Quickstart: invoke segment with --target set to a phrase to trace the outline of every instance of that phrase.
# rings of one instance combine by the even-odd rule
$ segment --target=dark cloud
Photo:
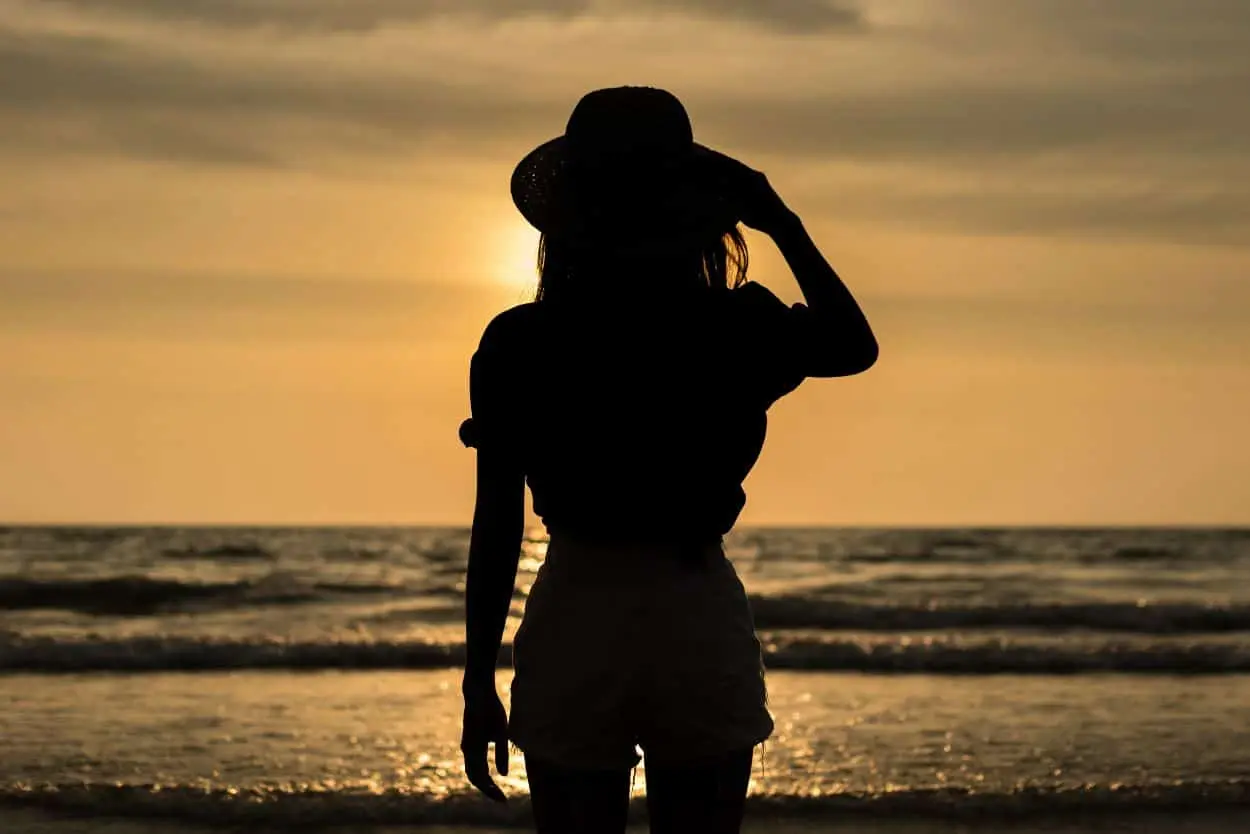
[[[1246,66],[1246,40],[1250,33],[1250,5],[1243,0],[1051,0],[1005,2],[1001,0],[962,0],[969,16],[999,20],[1020,39],[1058,46],[1084,54],[1095,54],[1145,66],[1173,64],[1180,56],[1189,56],[1207,63],[1224,61]]]
[[[1045,4],[969,2],[965,5],[983,12],[1010,51],[1013,36],[1031,49],[1056,49],[1053,78],[1043,60],[1032,73],[1015,63],[971,80],[921,76],[864,93],[864,84],[767,98],[732,90],[686,94],[700,138],[748,159],[787,160],[798,169],[808,161],[851,161],[923,169],[1001,172],[969,192],[939,192],[887,183],[878,195],[863,195],[858,210],[1011,231],[1085,229],[1218,242],[1250,239],[1250,164],[1243,151],[1250,115],[1242,100],[1250,84],[1250,62],[1238,45],[1250,31],[1250,4],[1194,0],[1220,24],[1152,0],[1129,6],[1114,0],[1071,25],[1044,17]],[[198,58],[155,38],[142,41],[0,29],[0,147],[112,152],[139,157],[236,166],[299,166],[333,153],[410,154],[436,145],[470,154],[519,155],[526,144],[558,131],[574,101],[544,85],[495,73],[490,84],[452,81],[473,75],[447,66],[428,76],[349,72],[327,65]],[[107,8],[233,26],[317,24],[323,28],[357,28],[451,12],[450,3],[331,2],[117,0]],[[716,8],[740,17],[765,7],[789,25],[822,25],[803,15],[842,14],[842,26],[855,22],[847,7],[809,3],[709,3],[682,3],[684,10]],[[1078,168],[1096,172],[1113,161],[1143,185],[1139,194],[1105,193],[1096,180],[1082,190]],[[1037,160],[1071,159],[1065,191],[1040,193],[1027,186],[1039,174],[1026,167]],[[540,10],[550,14],[578,14],[588,2],[456,5],[501,15]],[[1074,54],[1092,63],[1088,80],[1068,68]],[[1061,0],[1073,15],[1083,5]],[[1184,178],[1201,167],[1199,182]],[[1000,174],[1020,165],[1018,176]]]
[[[986,176],[973,187],[907,187],[901,184],[878,184],[871,187],[829,185],[821,190],[799,188],[795,204],[829,217],[851,220],[869,218],[885,223],[957,230],[972,228],[988,233],[1006,235],[1054,234],[1066,237],[1139,238],[1217,246],[1245,246],[1250,239],[1250,189],[1235,182],[1226,188],[1186,189],[1158,181],[1154,186],[1135,189],[1113,188],[1095,181],[1084,185],[1079,178],[1063,179],[1042,192],[1026,177],[1000,171],[997,176]]]
[[[1096,85],[1065,87],[997,79],[944,87],[918,82],[915,87],[880,92],[831,94],[827,99],[775,101],[723,97],[698,108],[703,132],[771,152],[823,157],[911,158],[979,158],[1075,151],[1147,151],[1239,153],[1250,125],[1250,111],[1229,105],[1250,88],[1249,65],[1196,77],[1155,78],[1130,76]]]
[[[436,80],[361,79],[339,75],[299,75],[233,64],[209,66],[163,51],[87,36],[0,32],[0,112],[13,127],[0,136],[0,143],[109,150],[136,156],[215,163],[274,165],[294,160],[310,149],[351,143],[402,146],[440,135],[470,142],[513,132],[530,124],[556,124],[557,107]]]
[[[55,121],[60,134],[142,155],[169,156],[235,163],[274,163],[284,154],[298,157],[302,145],[332,144],[348,137],[397,146],[410,145],[438,136],[466,143],[511,141],[514,136],[557,132],[573,102],[498,86],[460,84],[432,78],[356,77],[325,72],[316,75],[236,64],[210,66],[167,52],[90,37],[0,33],[0,111],[14,115],[9,141],[41,130],[40,119]],[[885,92],[831,92],[826,96],[769,100],[740,95],[692,95],[688,99],[701,138],[742,152],[833,159],[977,159],[1079,151],[1203,153],[1241,155],[1250,111],[1232,106],[1250,86],[1250,65],[1193,76],[1129,77],[1079,88],[989,80],[957,87],[917,86]]]
[[[530,17],[561,19],[661,12],[737,21],[789,32],[819,32],[862,25],[863,15],[853,4],[836,0],[349,0],[171,0],[108,0],[107,11],[151,18],[232,27],[272,27],[297,30],[360,31],[391,25],[454,17],[498,21]],[[96,0],[44,0],[51,4],[75,7],[98,15],[104,6]]]

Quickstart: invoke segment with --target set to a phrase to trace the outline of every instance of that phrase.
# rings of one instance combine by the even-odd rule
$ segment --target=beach
[[[769,679],[778,732],[755,761],[751,821],[761,830],[777,831],[836,823],[882,826],[1006,824],[1032,831],[1039,825],[1059,825],[1061,829],[1153,814],[1170,820],[1204,810],[1225,820],[1250,795],[1234,779],[1250,777],[1245,744],[1250,721],[1250,678],[1237,676],[1212,680],[1188,677],[1077,678],[842,675],[778,672]],[[500,807],[462,793],[455,734],[460,708],[457,671],[233,673],[81,676],[10,676],[0,680],[8,808],[127,818],[155,827],[177,823],[258,825],[283,829],[311,824],[384,827],[409,824],[524,825],[524,761],[514,753],[510,776],[499,780],[514,802]],[[1205,786],[1182,788],[1200,770],[1209,773]],[[645,762],[637,772],[636,797],[645,790]]]
[[[1250,680],[1245,619],[1249,537],[1240,532],[762,531],[732,538],[730,550],[758,613],[776,734],[756,755],[746,831],[1230,831],[1250,825]],[[149,832],[209,828],[464,831],[518,830],[528,822],[523,759],[516,753],[502,785],[512,801],[497,807],[467,790],[458,759],[461,577],[464,531],[66,530],[14,528],[3,533],[0,638],[0,830],[56,832]],[[528,541],[515,614],[523,607],[526,579],[541,561],[543,540]],[[644,822],[645,760],[636,773],[634,820]],[[503,665],[498,684],[506,695],[511,672]]]

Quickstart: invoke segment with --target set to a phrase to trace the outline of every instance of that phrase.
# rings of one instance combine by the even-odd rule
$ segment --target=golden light
[[[502,284],[523,291],[528,295],[532,294],[537,285],[537,271],[536,264],[539,236],[539,232],[518,217],[502,225],[497,248],[495,264],[492,270],[492,278]]]

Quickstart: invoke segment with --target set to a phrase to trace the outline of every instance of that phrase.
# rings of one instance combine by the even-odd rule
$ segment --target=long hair
[[[537,259],[539,281],[535,299],[540,302],[563,298],[613,278],[619,271],[619,259],[609,252],[597,251],[592,248],[570,247],[558,239],[544,234],[540,236]],[[748,262],[748,249],[740,227],[735,227],[706,245],[664,257],[661,263],[687,273],[690,279],[713,290],[725,290],[735,288],[746,281]]]

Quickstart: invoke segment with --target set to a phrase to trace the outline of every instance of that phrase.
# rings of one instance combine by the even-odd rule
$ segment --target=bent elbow
[[[816,363],[808,376],[819,377],[840,377],[851,376],[863,373],[875,365],[879,357],[879,345],[873,336],[868,336],[851,344],[841,343],[834,349],[829,351]]]
[[[852,365],[853,369],[851,373],[856,374],[865,372],[875,365],[879,358],[880,352],[878,342],[872,335],[868,335],[863,344],[854,355]]]

